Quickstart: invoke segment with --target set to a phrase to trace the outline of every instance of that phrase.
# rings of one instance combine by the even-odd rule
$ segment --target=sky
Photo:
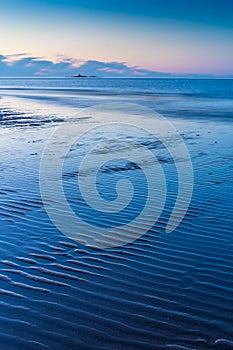
[[[66,65],[64,71],[75,68],[79,71],[80,67],[85,67],[87,74],[88,63],[93,72],[93,62],[98,62],[105,74],[131,75],[142,76],[160,73],[173,74],[202,74],[220,76],[233,76],[233,1],[229,0],[214,1],[206,0],[187,1],[181,0],[107,0],[63,0],[0,0],[0,76],[7,75],[42,75],[51,74],[51,68],[63,69],[58,64]],[[38,70],[30,70],[30,64],[38,65]],[[112,69],[118,69],[119,73],[108,71]],[[16,60],[22,64],[15,65]],[[121,65],[126,69],[121,69]]]

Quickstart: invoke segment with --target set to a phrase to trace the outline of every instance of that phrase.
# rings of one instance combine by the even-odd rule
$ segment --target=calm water
[[[209,80],[169,79],[122,79],[118,78],[112,79],[77,79],[73,78],[41,79],[43,78],[29,79],[20,78],[18,79],[0,79],[0,95],[7,95],[18,96],[42,100],[52,103],[80,108],[87,107],[104,101],[109,102],[119,100],[123,101],[136,102],[152,108],[168,116],[175,117],[201,117],[209,116],[225,118],[232,117],[233,105],[233,80]]]
[[[233,348],[233,239],[232,233],[233,143],[233,80],[133,79],[0,79],[0,243],[0,330],[1,350],[64,349],[106,350],[165,349],[212,349],[221,350]],[[103,102],[136,102],[160,112],[177,128],[191,155],[194,173],[194,192],[190,207],[181,225],[171,235],[165,232],[166,223],[176,200],[178,181],[176,170],[170,155],[157,143],[147,139],[142,141],[157,155],[166,176],[168,191],[164,209],[158,222],[141,238],[123,247],[106,250],[92,249],[69,239],[56,228],[49,219],[41,199],[39,184],[40,162],[45,145],[57,126],[75,119],[80,108]],[[131,164],[112,163],[101,170],[98,179],[98,189],[104,198],[110,200],[115,198],[117,180],[127,177],[135,187],[136,196],[128,210],[114,219],[126,221],[136,215],[145,202],[145,180],[141,170]],[[77,190],[77,159],[81,158],[96,139],[88,139],[72,149],[65,161],[63,172],[64,190],[72,209],[92,223],[101,221],[105,227],[111,227],[113,217],[93,215]],[[116,150],[116,144],[110,142],[101,152],[108,154]],[[94,114],[83,122],[91,125],[98,122]],[[140,232],[142,227],[138,226],[133,229]]]
[[[38,78],[34,79],[26,78],[20,78],[16,79],[10,78],[0,78],[0,88],[13,90],[14,89],[31,89],[68,90],[72,90],[76,92],[82,92],[116,94],[135,94],[139,93],[152,94],[170,94],[187,95],[203,97],[226,98],[233,98],[233,79],[214,79],[210,80],[206,79],[150,79],[110,78],[106,79],[94,78],[81,79],[75,78]]]

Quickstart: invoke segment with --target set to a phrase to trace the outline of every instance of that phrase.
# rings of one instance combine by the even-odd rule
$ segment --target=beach
[[[91,349],[95,350],[126,349],[233,349],[233,281],[232,195],[233,177],[233,79],[97,79],[64,79],[22,78],[18,79],[0,79],[0,174],[1,178],[0,193],[1,243],[0,252],[1,335],[4,346],[0,349]],[[143,139],[143,144],[156,153],[166,176],[167,190],[164,207],[157,221],[153,222],[153,215],[140,226],[131,229],[137,235],[144,226],[150,229],[127,244],[103,249],[87,246],[64,235],[49,218],[41,195],[40,182],[40,169],[43,152],[55,129],[61,125],[76,122],[81,110],[101,103],[134,103],[159,113],[174,126],[184,143],[190,155],[193,171],[193,192],[190,204],[183,219],[173,232],[166,232],[166,226],[176,200],[179,183],[171,153],[152,140]],[[97,188],[107,200],[115,200],[116,179],[128,178],[138,189],[134,202],[127,210],[109,218],[106,213],[101,216],[90,212],[77,189],[77,167],[76,160],[84,156],[93,140],[86,138],[68,154],[63,171],[64,189],[67,199],[74,211],[95,227],[112,228],[117,220],[120,233],[122,223],[129,223],[145,204],[144,179],[140,169],[132,163],[111,163],[102,168]],[[98,126],[99,121],[94,114],[87,112],[80,123],[87,127]],[[106,143],[101,155],[117,151],[120,156],[122,143]],[[113,121],[109,112],[108,123]]]

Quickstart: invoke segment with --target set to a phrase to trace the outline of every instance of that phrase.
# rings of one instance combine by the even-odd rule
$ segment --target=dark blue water
[[[139,78],[73,78],[0,78],[0,89],[43,89],[68,91],[72,90],[76,92],[102,93],[109,94],[113,93],[118,94],[171,94],[186,95],[203,97],[226,98],[233,99],[233,79],[161,79],[147,78],[148,79]]]
[[[168,117],[191,118],[217,118],[224,119],[233,117],[233,79],[227,79],[133,79],[109,78],[107,79],[93,78],[18,78],[0,78],[0,96],[18,96],[35,100],[43,101],[51,104],[83,108],[104,102],[110,102],[121,101],[138,103],[154,109]]]

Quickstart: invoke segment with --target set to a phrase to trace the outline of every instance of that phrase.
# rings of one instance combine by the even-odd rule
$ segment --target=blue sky
[[[73,65],[78,67],[87,61],[110,62],[123,62],[129,67],[139,66],[139,69],[160,72],[169,72],[175,74],[194,74],[233,75],[233,23],[232,19],[233,9],[233,1],[205,1],[161,0],[147,1],[112,0],[106,1],[86,0],[69,0],[65,1],[57,0],[20,0],[1,0],[0,25],[1,32],[0,43],[0,52],[3,56],[24,53],[29,57],[36,57],[56,63],[71,60]],[[11,58],[16,59],[17,55]]]

